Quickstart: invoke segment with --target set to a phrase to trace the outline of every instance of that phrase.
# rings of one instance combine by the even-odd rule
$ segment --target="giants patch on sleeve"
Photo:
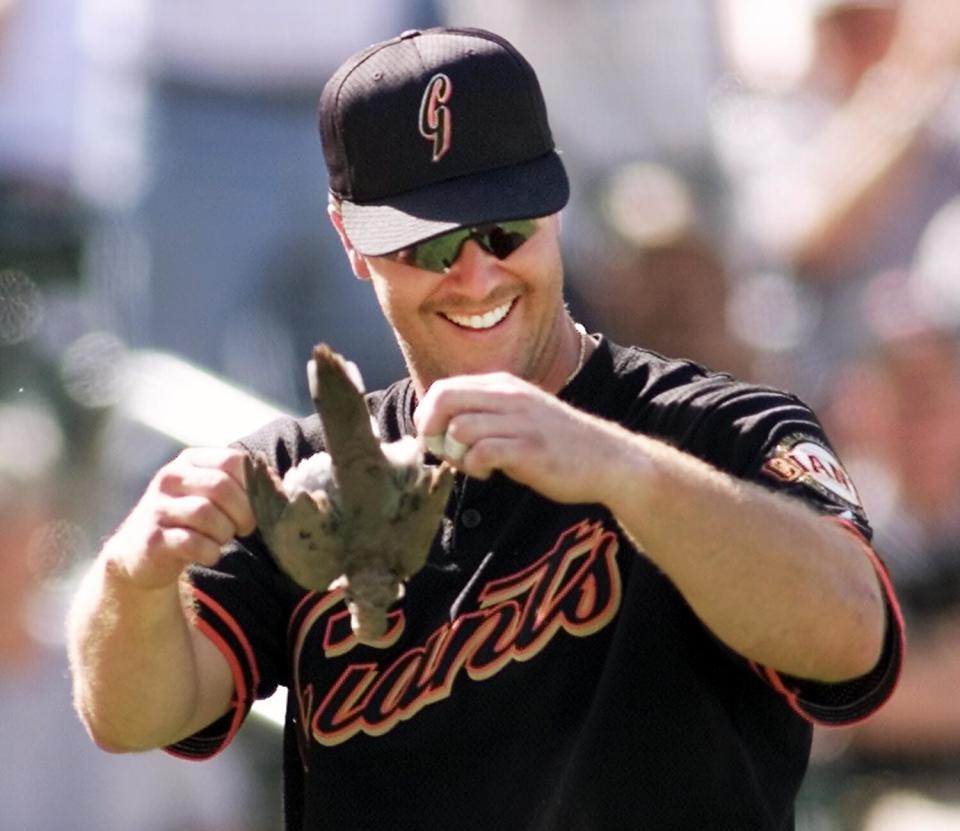
[[[834,454],[817,440],[805,435],[793,435],[778,445],[762,467],[763,473],[783,483],[799,483],[809,487],[828,497],[837,498],[862,512],[862,504],[854,483]]]

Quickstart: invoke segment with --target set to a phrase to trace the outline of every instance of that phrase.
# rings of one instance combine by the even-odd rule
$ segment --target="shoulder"
[[[606,383],[620,400],[632,402],[635,415],[643,414],[645,423],[655,422],[664,423],[701,418],[708,414],[723,412],[733,417],[741,417],[750,413],[781,412],[797,409],[809,412],[809,408],[792,393],[769,386],[743,380],[724,372],[715,371],[688,359],[668,357],[653,351],[634,346],[623,346],[604,340],[601,345],[604,354],[599,362],[605,375],[601,382]]]
[[[607,347],[607,415],[633,430],[656,436],[723,468],[742,473],[750,463],[769,454],[778,446],[792,437],[803,436],[829,447],[818,418],[811,408],[794,394],[774,387],[743,380],[684,359],[670,358],[648,350],[609,343]]]

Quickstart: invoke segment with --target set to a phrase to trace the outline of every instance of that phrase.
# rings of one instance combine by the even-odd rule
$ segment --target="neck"
[[[558,357],[555,363],[555,368],[541,386],[549,392],[556,394],[570,383],[580,371],[595,347],[593,340],[587,334],[585,328],[568,316],[565,316],[557,350]]]
[[[512,371],[549,393],[556,394],[570,383],[580,371],[596,347],[596,343],[586,332],[583,325],[576,323],[565,310],[559,315],[547,342],[539,345],[537,365],[541,365],[541,372],[528,373],[519,368]],[[426,389],[430,384],[426,383],[408,347],[401,341],[401,346],[410,377],[415,389],[417,400],[422,400]],[[436,378],[449,377],[440,373]]]

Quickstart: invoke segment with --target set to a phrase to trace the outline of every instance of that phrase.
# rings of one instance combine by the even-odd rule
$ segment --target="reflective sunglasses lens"
[[[473,228],[461,228],[386,255],[390,259],[436,273],[445,273],[459,257],[462,247],[468,239],[473,239],[487,251],[502,260],[514,252],[536,232],[537,224],[535,220],[519,220],[499,223],[493,223]]]
[[[471,229],[459,229],[417,244],[413,253],[413,262],[419,268],[438,273],[443,273],[453,265],[457,258],[463,245],[471,235]]]
[[[521,221],[499,223],[492,226],[485,226],[477,231],[473,238],[478,240],[483,247],[499,259],[503,260],[519,248],[532,236],[536,229],[536,223],[532,220],[519,220]]]

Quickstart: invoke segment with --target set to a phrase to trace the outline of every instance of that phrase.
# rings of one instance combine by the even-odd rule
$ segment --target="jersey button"
[[[461,513],[460,520],[461,524],[468,529],[472,529],[478,527],[482,521],[482,514],[476,508],[468,508]]]

